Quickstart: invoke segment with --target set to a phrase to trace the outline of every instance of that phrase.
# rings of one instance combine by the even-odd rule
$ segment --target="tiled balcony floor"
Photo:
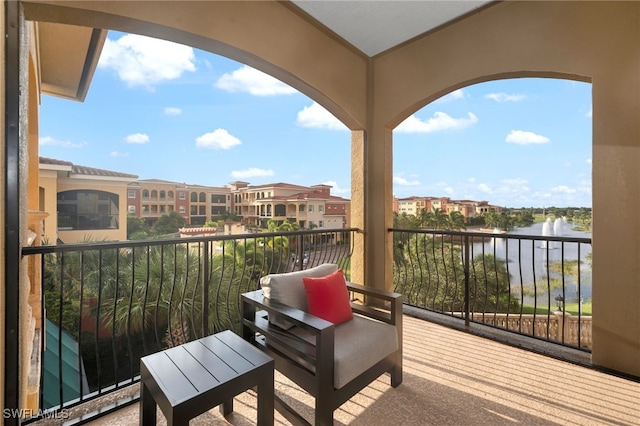
[[[516,425],[640,425],[640,383],[620,378],[590,369],[458,331],[405,315],[404,330],[404,381],[397,389],[390,388],[388,377],[381,377],[334,413],[336,425]],[[255,424],[255,394],[251,390],[237,397],[234,404],[234,413],[225,419],[214,409],[193,420],[190,425],[244,425]],[[276,373],[276,391],[281,397],[301,410],[308,419],[312,419],[311,401],[294,385]],[[138,423],[138,405],[134,404],[90,423],[90,425],[131,425]],[[289,425],[277,411],[275,419],[277,425]],[[166,424],[163,416],[158,414],[158,424]]]

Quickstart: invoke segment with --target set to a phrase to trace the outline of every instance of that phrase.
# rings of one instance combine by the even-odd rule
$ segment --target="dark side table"
[[[189,420],[219,405],[221,414],[226,415],[233,411],[233,397],[257,385],[257,425],[274,425],[274,360],[229,330],[213,335],[150,355],[142,358],[140,369],[141,378],[140,393],[140,426],[156,425],[156,404],[160,407],[169,425],[188,425]]]

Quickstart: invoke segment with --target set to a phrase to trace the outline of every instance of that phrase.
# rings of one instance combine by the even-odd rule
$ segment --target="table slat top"
[[[177,404],[213,389],[226,382],[272,361],[272,359],[231,331],[226,331],[191,342],[144,357],[142,361],[173,406]]]

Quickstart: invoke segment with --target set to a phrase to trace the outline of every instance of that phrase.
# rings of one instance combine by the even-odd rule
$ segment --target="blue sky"
[[[265,74],[227,58],[172,43],[134,35],[110,32],[85,102],[81,103],[48,96],[42,98],[40,125],[40,155],[82,165],[139,175],[140,179],[156,178],[192,184],[222,186],[238,179],[256,184],[283,182],[303,185],[330,184],[334,195],[350,198],[350,131],[313,100]],[[397,197],[432,196],[479,200],[506,207],[591,206],[591,84],[564,80],[542,79],[515,79],[490,82],[462,88],[420,109],[394,130],[394,193]]]

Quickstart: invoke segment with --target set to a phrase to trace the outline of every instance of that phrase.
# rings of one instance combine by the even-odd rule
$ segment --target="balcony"
[[[606,374],[595,370],[461,332],[410,316],[404,315],[404,382],[396,389],[390,388],[388,377],[382,376],[335,412],[335,424],[354,425],[387,425],[392,424],[415,425],[510,425],[514,424],[535,425],[563,424],[634,425],[640,417],[640,407],[637,403],[637,396],[640,392],[640,383]],[[225,419],[214,409],[192,420],[190,425],[241,425],[256,424],[256,393],[250,391],[237,396],[233,413]],[[276,392],[288,402],[298,407],[307,419],[312,419],[312,401],[296,386],[276,372]],[[93,426],[138,424],[138,403],[134,403],[88,423]],[[274,424],[281,425],[291,424],[277,411]],[[53,420],[42,420],[33,424],[52,425]],[[158,412],[158,424],[165,424],[162,414]],[[137,385],[133,385],[132,393],[137,394]]]
[[[501,253],[492,234],[413,230],[390,230],[394,238],[394,287],[405,296],[404,383],[395,390],[382,377],[335,413],[336,421],[346,424],[435,424],[492,423],[633,424],[640,417],[639,382],[609,375],[590,367],[590,317],[580,310],[570,315],[569,303],[574,285],[580,295],[587,280],[581,269],[564,266],[576,264],[568,253],[578,250],[578,265],[591,241],[557,237],[499,236],[507,241]],[[40,256],[49,336],[48,350],[40,353],[41,365],[50,368],[40,371],[40,409],[66,416],[113,412],[89,424],[136,423],[139,357],[225,329],[239,331],[239,294],[258,287],[259,278],[267,273],[295,270],[305,266],[294,261],[298,253],[309,252],[308,267],[323,263],[338,263],[349,274],[355,229],[325,232],[305,231],[181,239],[39,247],[23,249],[25,256]],[[536,254],[545,255],[544,270],[534,283],[533,311],[525,310],[524,295],[514,291],[524,287],[525,265],[536,264]],[[311,418],[311,403],[302,392],[280,375],[276,375],[276,392]],[[241,394],[230,419],[232,425],[255,421],[255,393]],[[194,424],[228,424],[215,410],[201,416]],[[558,269],[549,259],[551,249],[564,254]],[[556,294],[563,294],[563,306],[553,306]],[[528,258],[523,258],[527,246],[537,247]],[[506,256],[506,270],[500,269],[499,257]],[[33,420],[32,424],[50,424],[51,420]],[[278,413],[276,423],[288,424]]]

